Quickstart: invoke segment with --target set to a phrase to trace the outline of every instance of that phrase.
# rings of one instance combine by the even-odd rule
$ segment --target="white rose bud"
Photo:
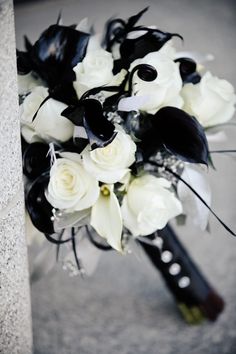
[[[69,120],[61,115],[61,113],[67,106],[63,103],[50,98],[45,102],[39,110],[36,117],[33,122],[33,117],[40,105],[48,95],[48,90],[44,87],[39,86],[34,88],[30,94],[26,97],[21,107],[21,112],[22,134],[26,141],[30,143],[36,140],[44,140],[49,142],[52,140],[56,140],[62,142],[69,140],[73,135],[74,126]]]
[[[196,117],[199,121],[204,127],[208,127],[227,122],[231,119],[235,111],[236,96],[232,85],[228,81],[220,79],[214,76],[209,72],[208,72],[202,77],[201,82],[195,85],[191,84],[187,84],[183,86],[182,92],[182,96],[184,99],[184,105],[183,109],[190,114]]]
[[[48,188],[46,192],[46,197],[50,204],[54,207],[67,212],[71,212],[83,210],[92,207],[98,199],[100,191],[98,184],[95,178],[90,175],[84,168],[82,164],[80,155],[73,153],[61,153],[62,158],[56,160],[50,171],[50,178]]]
[[[77,94],[78,98],[79,98],[87,91],[93,88],[101,86],[110,85],[119,85],[124,78],[126,72],[123,69],[121,72],[114,76],[112,72],[113,68],[113,59],[112,54],[102,49],[92,50],[88,52],[82,62],[77,64],[73,69],[76,75],[76,80],[73,84]]]
[[[82,151],[83,162],[85,169],[101,182],[108,183],[115,183],[121,180],[126,174],[129,170],[128,166],[132,165],[135,159],[136,144],[132,140],[130,136],[124,132],[122,128],[117,126],[116,128],[117,134],[113,141],[105,147],[96,149],[91,151],[90,146],[87,146],[83,152]]]
[[[134,77],[133,84],[133,95],[138,96],[142,96],[146,98],[143,104],[139,108],[139,109],[147,112],[153,114],[157,112],[161,107],[166,106],[172,106],[180,108],[182,107],[183,101],[180,95],[180,93],[182,86],[182,80],[179,71],[179,64],[174,62],[169,55],[165,54],[164,49],[163,52],[153,52],[148,54],[143,58],[135,60],[131,65],[129,71],[131,71],[136,66],[140,64],[147,64],[153,66],[157,72],[157,76],[155,80],[149,82],[142,80],[136,74]]]
[[[170,182],[163,178],[158,178],[151,175],[144,175],[144,176],[134,179],[129,186],[127,193],[123,199],[122,207],[121,207],[124,224],[124,226],[128,228],[135,237],[140,235],[145,236],[165,227],[168,221],[182,212],[182,206],[179,200],[175,197],[174,193],[167,189],[171,186]]]

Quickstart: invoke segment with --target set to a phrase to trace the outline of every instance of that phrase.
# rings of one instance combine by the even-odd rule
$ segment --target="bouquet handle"
[[[222,311],[224,307],[224,301],[204,276],[192,259],[190,255],[182,244],[171,226],[167,225],[164,229],[158,231],[158,234],[148,236],[150,242],[145,242],[139,239],[139,242],[152,263],[160,272],[165,281],[167,286],[177,301],[179,308],[186,321],[193,324],[201,322],[205,318],[214,321]]]

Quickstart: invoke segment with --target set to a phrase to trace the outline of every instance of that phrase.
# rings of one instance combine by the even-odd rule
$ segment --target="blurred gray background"
[[[53,272],[32,285],[32,306],[35,354],[212,354],[236,354],[236,240],[225,231],[212,216],[210,220],[211,233],[203,233],[192,226],[179,229],[180,236],[197,263],[224,298],[227,305],[224,312],[216,323],[205,322],[202,326],[188,326],[182,319],[171,296],[165,287],[158,273],[154,270],[145,257],[141,260],[132,255],[123,257],[113,253],[105,253],[92,277],[83,280],[79,277],[71,278],[59,267]],[[102,30],[104,22],[110,17],[114,15],[126,18],[149,5],[150,9],[143,18],[142,24],[154,24],[163,30],[182,34],[185,40],[183,49],[198,51],[202,53],[212,53],[215,57],[215,61],[208,64],[209,69],[216,75],[228,79],[236,88],[236,10],[235,2],[227,0],[200,0],[196,1],[178,0],[141,1],[109,0],[50,0],[26,2],[15,1],[16,40],[18,48],[22,48],[22,36],[26,33],[33,42],[45,28],[55,22],[60,10],[62,10],[64,24],[75,23],[86,17],[94,24],[97,31]],[[221,155],[214,158],[216,170],[206,172],[211,182],[213,194],[213,209],[236,231],[236,158]],[[236,127],[226,128],[228,136],[227,142],[215,144],[213,148],[236,148]]]

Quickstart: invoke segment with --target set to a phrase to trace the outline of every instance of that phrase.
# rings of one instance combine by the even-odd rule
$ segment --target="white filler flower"
[[[57,159],[50,170],[50,178],[48,188],[46,192],[46,198],[53,207],[70,212],[83,210],[89,208],[94,205],[98,198],[100,190],[99,189],[98,183],[95,178],[90,175],[82,166],[80,155],[73,153],[61,153],[62,158]]]
[[[116,126],[117,134],[113,141],[105,147],[96,149],[91,151],[89,144],[82,153],[83,161],[84,166],[86,170],[98,180],[105,183],[115,183],[121,180],[126,174],[129,170],[129,166],[135,161],[135,157],[136,145],[132,140],[130,136],[123,131],[122,127]]]
[[[144,176],[134,179],[129,186],[127,193],[123,199],[122,207],[121,207],[124,224],[124,226],[128,228],[135,237],[141,235],[143,236],[148,235],[156,231],[156,230],[164,228],[169,220],[182,213],[182,206],[179,200],[175,197],[174,193],[167,189],[171,186],[170,182],[163,178],[158,178],[152,175],[144,175]]]
[[[199,84],[194,85],[192,84],[187,84],[183,86],[182,92],[182,96],[184,99],[184,105],[183,109],[193,116],[195,116],[204,127],[208,127],[224,123],[231,119],[235,111],[236,96],[232,85],[228,81],[220,79],[214,76],[210,72],[206,72]]]
[[[131,71],[136,66],[140,64],[147,64],[152,66],[156,69],[157,73],[157,78],[154,80],[149,82],[141,80],[136,74],[133,81],[133,95],[145,97],[146,99],[144,103],[138,108],[141,110],[146,111],[153,114],[157,112],[161,107],[166,106],[172,106],[176,107],[181,108],[183,101],[180,95],[180,93],[182,86],[182,80],[179,71],[179,64],[174,62],[164,51],[160,52],[153,52],[148,54],[143,58],[135,60],[131,65],[129,71]]]
[[[26,97],[21,107],[21,112],[22,134],[26,141],[29,143],[39,140],[44,140],[49,142],[53,140],[64,142],[70,139],[73,135],[73,131],[74,127],[72,123],[65,117],[61,116],[61,112],[67,107],[64,103],[58,101],[50,98],[45,102],[39,110],[36,118],[32,121],[34,116],[40,105],[48,95],[48,90],[44,87],[39,86],[34,88],[30,94]]]

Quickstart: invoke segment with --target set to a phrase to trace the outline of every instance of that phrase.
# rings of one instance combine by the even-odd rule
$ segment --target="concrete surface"
[[[139,261],[133,256],[122,257],[112,253],[105,253],[94,275],[89,279],[70,278],[60,268],[32,286],[33,323],[35,354],[208,354],[234,354],[236,350],[236,280],[235,276],[236,256],[236,240],[232,237],[211,217],[211,234],[204,233],[193,227],[181,229],[181,238],[216,288],[224,297],[227,304],[225,311],[216,323],[207,323],[198,327],[188,327],[180,316],[172,299],[159,276],[146,259]],[[96,23],[98,30],[106,19],[114,14],[128,17],[150,4],[150,9],[143,19],[143,24],[156,24],[160,29],[181,33],[185,39],[185,49],[215,54],[216,60],[208,65],[216,75],[228,79],[236,86],[236,71],[235,67],[236,51],[235,41],[236,27],[236,14],[234,1],[207,0],[191,1],[184,0],[120,1],[51,0],[21,4],[15,7],[17,47],[22,46],[22,35],[27,34],[33,41],[45,27],[55,21],[59,10],[63,10],[63,17],[66,24],[76,22],[85,17]],[[236,197],[235,186],[236,162],[234,158],[226,156],[219,156],[214,159],[217,170],[208,172],[213,192],[213,207],[224,220],[236,230]],[[215,145],[216,148],[236,148],[236,127],[231,127],[226,130],[229,138],[227,142]]]
[[[28,354],[32,353],[32,339],[28,263],[24,224],[24,202],[22,174],[20,131],[17,90],[17,76],[15,54],[15,39],[13,5],[12,1],[0,0],[0,115],[0,216],[0,354]]]

